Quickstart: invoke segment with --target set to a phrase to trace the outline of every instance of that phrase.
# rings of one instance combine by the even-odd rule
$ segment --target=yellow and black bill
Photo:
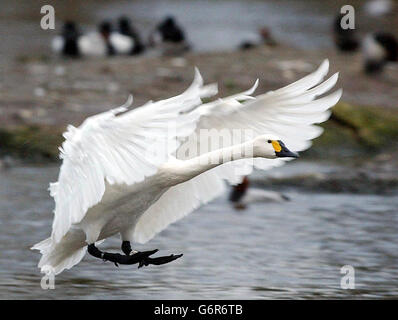
[[[297,158],[299,157],[298,153],[290,151],[281,140],[275,140],[271,142],[275,150],[275,153],[277,157],[288,157]]]

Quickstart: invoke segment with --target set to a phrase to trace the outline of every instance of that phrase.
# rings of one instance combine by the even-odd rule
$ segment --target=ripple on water
[[[58,168],[53,167],[13,168],[0,176],[0,241],[1,245],[0,266],[0,298],[35,298],[48,299],[63,298],[100,299],[110,298],[119,299],[229,299],[292,298],[296,299],[351,298],[398,298],[398,273],[396,269],[398,254],[395,245],[398,241],[398,228],[396,213],[398,198],[373,195],[304,193],[297,189],[289,192],[292,201],[284,203],[254,204],[244,211],[234,211],[226,201],[226,197],[218,199],[170,227],[146,245],[136,246],[140,249],[159,248],[163,254],[184,252],[184,257],[175,263],[163,266],[138,269],[134,266],[121,266],[117,268],[112,264],[99,261],[88,256],[78,265],[56,277],[56,290],[41,290],[40,285],[41,275],[36,267],[40,255],[29,250],[30,246],[50,234],[52,202],[46,191],[48,182],[55,180]],[[356,290],[350,291],[340,289],[340,268],[345,264],[354,265],[356,273]],[[118,250],[120,244],[117,236],[103,243],[103,247]]]

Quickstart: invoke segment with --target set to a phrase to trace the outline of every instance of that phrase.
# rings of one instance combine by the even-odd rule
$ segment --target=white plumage
[[[56,36],[52,39],[51,44],[52,51],[58,54],[60,54],[62,52],[64,45],[65,42],[63,37],[58,35],[59,36]]]
[[[275,151],[266,142],[269,137],[274,136],[281,140],[293,151],[306,150],[311,144],[310,140],[320,135],[322,130],[313,124],[325,121],[329,116],[329,108],[336,104],[341,96],[341,89],[320,99],[314,99],[331,89],[337,81],[337,74],[321,83],[328,71],[329,62],[325,61],[315,72],[284,88],[254,97],[250,96],[255,88],[238,95],[203,104],[201,99],[216,94],[216,85],[204,86],[198,70],[192,85],[181,95],[157,102],[150,102],[139,108],[130,111],[126,108],[132,103],[132,97],[124,106],[90,117],[79,127],[68,126],[61,152],[62,164],[57,182],[50,185],[50,192],[55,201],[54,219],[51,237],[33,246],[43,254],[38,266],[44,271],[50,267],[57,274],[79,262],[85,254],[87,245],[120,233],[123,240],[143,243],[151,239],[154,235],[200,206],[225,192],[225,180],[234,183],[239,182],[243,175],[249,174],[254,166],[265,170],[283,164],[287,158],[275,159]],[[235,141],[224,142],[222,146],[210,146],[210,150],[202,151],[200,147],[206,143],[200,134],[202,129],[222,129],[227,131],[251,129],[254,135],[245,137],[237,145]],[[222,159],[227,153],[240,151],[251,145],[255,153],[249,158],[235,156],[233,161],[219,165],[210,163],[210,158]],[[194,156],[188,151],[193,149],[200,152]]]
[[[80,36],[76,39],[77,43],[77,47],[80,55],[90,57],[102,57],[108,55],[108,41],[110,46],[115,50],[115,54],[122,55],[126,55],[130,53],[133,49],[135,44],[132,38],[121,34],[116,32],[112,32],[109,36],[109,39],[107,40],[98,32],[90,32]],[[61,54],[65,44],[65,39],[61,36],[56,36],[52,41],[51,46],[54,53]]]
[[[135,43],[132,37],[129,37],[117,32],[112,32],[110,35],[109,40],[111,45],[112,45],[115,50],[116,54],[126,55],[130,53],[133,49],[135,45]]]
[[[365,8],[365,12],[369,15],[378,17],[381,16],[391,13],[394,7],[394,4],[392,0],[369,0],[369,1],[365,3],[364,8]]]
[[[381,44],[377,42],[373,34],[367,34],[362,44],[362,53],[365,58],[365,59],[375,61],[382,61],[386,59],[387,53],[385,49]]]
[[[83,35],[78,38],[78,47],[80,52],[82,56],[106,56],[107,54],[107,45],[105,40],[103,36],[98,32],[90,32],[88,33]]]

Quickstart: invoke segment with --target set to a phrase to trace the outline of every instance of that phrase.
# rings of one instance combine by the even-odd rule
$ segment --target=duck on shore
[[[122,34],[113,30],[112,24],[108,21],[103,21],[98,26],[98,30],[84,34],[81,34],[74,22],[65,22],[61,35],[55,37],[52,43],[53,51],[64,56],[79,57],[93,57],[95,56],[99,57],[103,56],[124,55],[129,54],[134,51],[134,41],[131,37]]]
[[[139,34],[132,24],[129,18],[123,16],[119,18],[118,23],[118,30],[120,34],[128,37],[132,39],[133,43],[133,47],[131,49],[129,53],[131,55],[136,55],[142,53],[145,49],[145,47],[142,42],[141,38]]]
[[[355,29],[342,29],[341,22],[344,15],[340,13],[335,17],[333,24],[333,36],[336,47],[339,51],[344,52],[353,52],[357,51],[360,47],[360,40],[359,40]]]
[[[149,41],[149,46],[156,48],[156,47],[161,49],[163,55],[178,55],[190,50],[190,46],[186,39],[185,33],[180,25],[176,21],[174,17],[168,15],[162,22],[158,24],[154,31],[150,34]]]
[[[398,61],[398,41],[393,34],[385,32],[375,32],[377,33],[368,34],[365,38],[362,45],[362,51],[364,67],[364,71],[368,74],[373,74],[382,72],[385,66],[389,63]]]
[[[71,21],[66,21],[63,26],[60,35],[56,36],[52,41],[51,45],[53,52],[66,56],[75,58],[79,57],[81,53],[79,49],[78,40],[81,35],[79,30],[75,22]]]
[[[270,28],[264,27],[263,27],[259,29],[257,34],[253,35],[251,39],[247,39],[240,44],[239,47],[240,50],[245,50],[254,48],[263,45],[273,47],[277,45],[277,43],[273,37]]]
[[[385,66],[390,63],[398,61],[398,41],[392,33],[386,32],[374,32],[367,34],[364,38],[360,39],[357,36],[356,29],[343,29],[341,26],[341,19],[343,18],[343,14],[338,14],[334,20],[333,29],[334,40],[337,49],[343,52],[355,52],[359,50],[361,51],[364,72],[370,75],[382,72]]]

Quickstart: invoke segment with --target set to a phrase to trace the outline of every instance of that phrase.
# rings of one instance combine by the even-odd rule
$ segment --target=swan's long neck
[[[203,173],[224,163],[238,160],[248,158],[253,158],[253,141],[247,142],[229,147],[219,149],[206,153],[194,158],[187,160],[179,161],[176,169],[179,181],[179,183],[189,180]]]

